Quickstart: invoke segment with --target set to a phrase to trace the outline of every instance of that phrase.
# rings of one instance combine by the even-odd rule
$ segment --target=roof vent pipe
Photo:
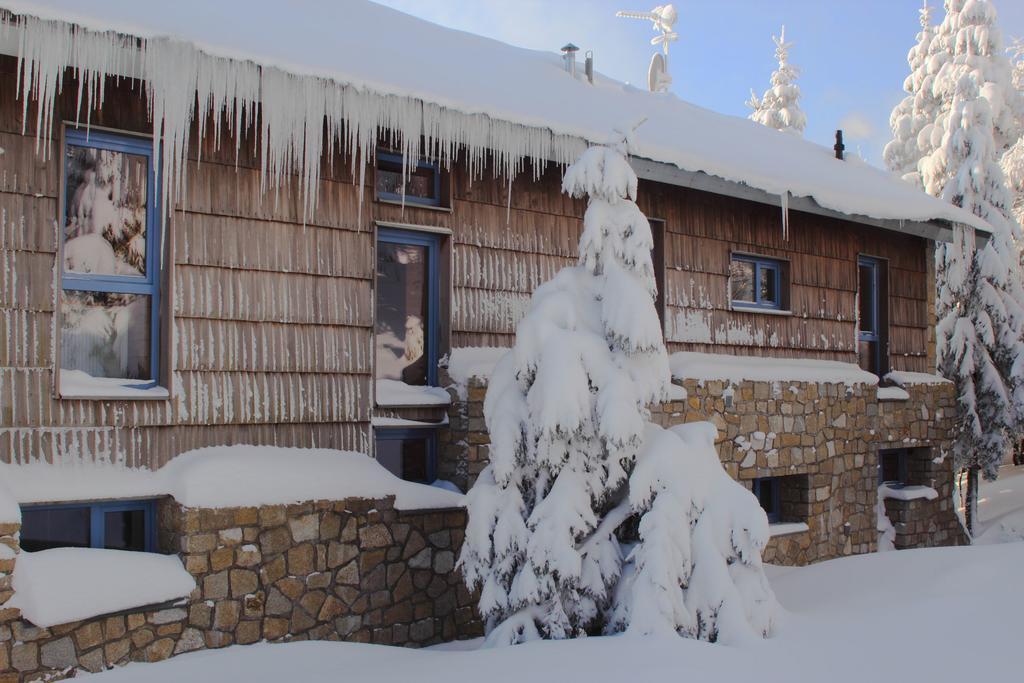
[[[569,43],[561,48],[563,55],[564,68],[571,76],[576,77],[576,58],[575,54],[580,49],[572,43]]]
[[[585,54],[585,71],[587,79],[590,84],[593,84],[594,80],[594,62],[593,51],[587,51]]]
[[[841,129],[836,131],[835,138],[836,141],[834,146],[835,156],[837,160],[844,160],[844,154],[845,146],[843,142],[843,132]]]

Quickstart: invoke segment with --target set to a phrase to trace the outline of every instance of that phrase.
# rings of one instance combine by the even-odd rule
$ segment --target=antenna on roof
[[[662,49],[661,53],[656,52],[652,57],[649,69],[648,78],[649,89],[653,92],[667,92],[671,84],[672,80],[668,72],[668,56],[670,43],[678,40],[678,33],[672,30],[678,16],[673,4],[660,5],[648,12],[626,11],[617,11],[616,17],[650,20],[655,31],[660,31],[661,34],[651,39],[651,44],[656,46],[660,45]]]

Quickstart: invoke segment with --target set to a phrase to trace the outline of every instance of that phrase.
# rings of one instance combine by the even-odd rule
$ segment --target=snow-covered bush
[[[785,42],[785,27],[783,26],[779,37],[771,37],[776,46],[775,54],[778,61],[778,67],[771,77],[771,85],[759,99],[752,89],[750,99],[746,104],[753,110],[748,118],[769,127],[801,135],[806,126],[806,117],[799,104],[801,92],[796,82],[799,75],[799,69],[788,62],[788,53],[793,44]]]
[[[495,366],[483,407],[491,438],[490,463],[468,495],[469,523],[459,563],[469,587],[481,589],[479,609],[487,620],[489,643],[506,644],[538,638],[564,638],[605,631],[671,631],[712,640],[768,633],[775,601],[761,571],[760,554],[767,539],[767,520],[753,496],[724,473],[714,453],[712,425],[667,432],[648,423],[647,404],[665,399],[671,377],[660,324],[654,305],[656,290],[651,254],[653,243],[649,222],[636,205],[637,178],[626,159],[628,134],[616,133],[608,146],[591,147],[566,172],[562,187],[570,196],[589,196],[577,266],[565,269],[535,291],[528,312],[518,326],[515,347]],[[639,515],[639,539],[630,551],[619,541],[625,522]]]

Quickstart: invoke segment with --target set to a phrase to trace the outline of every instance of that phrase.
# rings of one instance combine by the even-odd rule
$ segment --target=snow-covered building
[[[456,496],[408,494],[368,473],[334,490],[314,484],[347,479],[339,468],[305,461],[294,467],[194,449],[235,444],[328,449],[365,454],[404,480],[469,485],[487,460],[481,397],[498,348],[509,347],[532,290],[575,259],[585,205],[560,193],[561,172],[586,146],[638,121],[632,163],[641,179],[638,202],[654,227],[659,310],[679,389],[674,402],[651,408],[663,424],[709,418],[721,428],[720,456],[731,474],[750,485],[777,526],[768,560],[802,562],[876,549],[878,484],[895,479],[937,494],[882,497],[899,546],[957,542],[949,460],[944,457],[953,403],[950,386],[935,376],[933,248],[960,222],[986,234],[984,222],[860,161],[771,129],[603,78],[567,72],[559,55],[516,48],[361,2],[275,7],[256,15],[240,2],[127,3],[0,0],[0,484],[12,483],[0,498],[0,549],[61,546],[178,550],[197,586],[181,606],[140,613],[146,636],[109,651],[122,636],[68,639],[59,628],[25,649],[0,641],[0,673],[102,666],[209,646],[299,634],[424,643],[478,629],[467,596],[449,580],[463,512],[421,512],[460,504]],[[0,553],[0,627],[27,614],[24,592],[10,575],[20,561]],[[222,465],[161,478],[146,472],[203,465],[203,452]],[[259,487],[260,475],[287,482],[277,494]],[[99,608],[62,616],[89,620]],[[192,497],[204,476],[209,495]],[[375,505],[322,501],[376,499]]]

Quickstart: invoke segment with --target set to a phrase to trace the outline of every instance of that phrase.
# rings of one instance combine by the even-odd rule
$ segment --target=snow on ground
[[[676,352],[669,357],[673,377],[681,379],[710,380],[722,380],[735,382],[750,381],[827,382],[853,384],[878,384],[877,376],[866,372],[856,365],[849,363],[808,359],[787,359],[692,352]]]
[[[1024,563],[1024,543],[993,546],[930,549],[858,556],[800,568],[770,568],[772,584],[783,606],[790,610],[776,637],[750,645],[731,647],[675,638],[606,637],[557,642],[541,642],[507,648],[465,651],[463,643],[421,651],[351,643],[303,642],[281,645],[263,644],[183,655],[158,664],[136,664],[98,676],[97,683],[145,680],[149,683],[203,682],[230,679],[258,683],[287,680],[302,683],[333,682],[339,679],[439,683],[474,681],[485,675],[489,683],[557,682],[618,683],[625,681],[715,681],[726,683],[754,681],[860,683],[866,680],[947,682],[1019,680],[1022,665],[1019,653],[1019,615],[1024,612],[1024,591],[1005,589],[1019,582],[1019,569]],[[957,624],[984,624],[985,628],[961,628]]]
[[[14,500],[19,504],[61,501],[152,497],[169,494],[184,506],[213,508],[285,504],[317,499],[376,498],[395,495],[395,507],[406,510],[462,506],[462,496],[434,487],[404,481],[394,476],[374,459],[360,453],[331,450],[236,445],[197,449],[177,456],[161,469],[153,471],[114,464],[74,461],[17,465],[0,464],[0,481],[5,482]],[[11,513],[0,490],[0,520]]]
[[[1024,540],[1024,466],[1005,466],[1000,471],[998,480],[991,482],[981,481],[978,506],[979,514],[979,527],[975,542],[979,544],[999,543]]]
[[[183,566],[179,556],[90,548],[58,548],[37,552],[22,552],[18,556],[13,577],[14,596],[4,607],[18,607],[26,619],[41,627],[72,623],[81,619],[122,610],[161,603],[188,596],[196,587],[194,578]]]

